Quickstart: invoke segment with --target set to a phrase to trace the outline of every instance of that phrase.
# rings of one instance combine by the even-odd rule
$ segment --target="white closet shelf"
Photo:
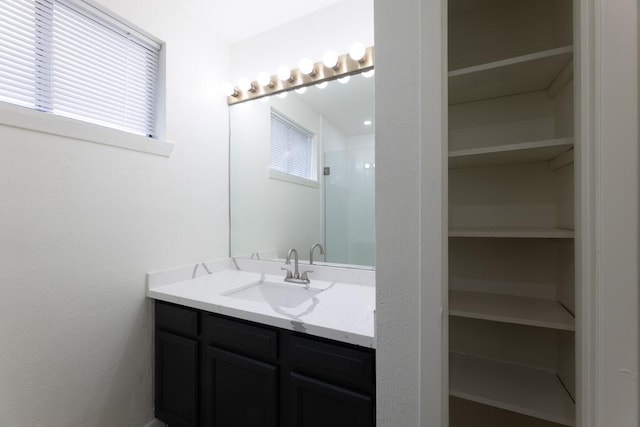
[[[474,357],[456,353],[450,353],[450,395],[464,399],[549,421],[570,426],[575,426],[575,405],[560,381],[554,373],[491,360]]]
[[[449,237],[489,238],[543,238],[566,239],[574,238],[574,231],[569,229],[555,228],[449,228]]]
[[[550,88],[572,58],[573,52],[572,46],[566,46],[470,67],[455,70],[448,72],[449,82],[449,104],[456,104],[546,89]]]
[[[559,302],[533,298],[464,291],[449,291],[449,315],[453,316],[524,325],[571,331],[575,331],[575,323],[574,318]]]
[[[541,161],[550,161],[557,158],[570,150],[573,146],[573,138],[560,138],[553,139],[487,147],[450,151],[449,154],[449,168],[457,168],[486,166]]]

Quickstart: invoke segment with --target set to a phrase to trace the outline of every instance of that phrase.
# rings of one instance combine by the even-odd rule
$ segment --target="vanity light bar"
[[[350,55],[346,54],[338,56],[336,65],[333,67],[327,67],[323,61],[316,62],[313,66],[313,70],[310,74],[306,74],[298,69],[291,70],[289,79],[281,79],[278,74],[285,75],[281,72],[271,76],[271,84],[263,86],[257,81],[252,81],[249,86],[245,81],[242,88],[237,87],[233,88],[233,94],[227,97],[228,105],[232,105],[268,96],[280,94],[279,93],[349,76],[355,74],[372,70],[374,66],[374,47],[366,48],[364,56],[359,61],[352,59]]]

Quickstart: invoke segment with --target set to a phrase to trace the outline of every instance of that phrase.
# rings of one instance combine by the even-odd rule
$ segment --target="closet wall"
[[[572,0],[449,0],[449,204],[450,426],[538,426],[575,425],[575,362],[574,205],[572,43]]]

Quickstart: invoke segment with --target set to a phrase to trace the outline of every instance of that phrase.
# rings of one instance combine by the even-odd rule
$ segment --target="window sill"
[[[273,169],[269,169],[269,178],[282,181],[314,188],[319,188],[319,182],[294,175],[286,173]]]
[[[168,142],[150,138],[78,120],[37,111],[22,107],[0,102],[0,124],[8,126],[90,142],[166,157],[170,157],[175,145]]]

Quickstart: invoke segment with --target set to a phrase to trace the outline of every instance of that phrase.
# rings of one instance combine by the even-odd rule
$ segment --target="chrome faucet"
[[[318,247],[320,251],[320,255],[324,255],[324,249],[322,245],[323,244],[317,243],[311,247],[310,252],[309,261],[310,259],[310,265],[313,265],[314,263],[313,258],[314,250]]]
[[[312,273],[314,271],[306,271],[301,274],[299,272],[299,259],[298,254],[296,249],[293,248],[289,250],[285,263],[287,265],[291,265],[291,258],[293,254],[294,260],[294,270],[293,274],[287,267],[282,267],[281,269],[286,271],[286,276],[284,280],[287,282],[302,284],[309,284],[310,280],[308,277],[308,273]]]

